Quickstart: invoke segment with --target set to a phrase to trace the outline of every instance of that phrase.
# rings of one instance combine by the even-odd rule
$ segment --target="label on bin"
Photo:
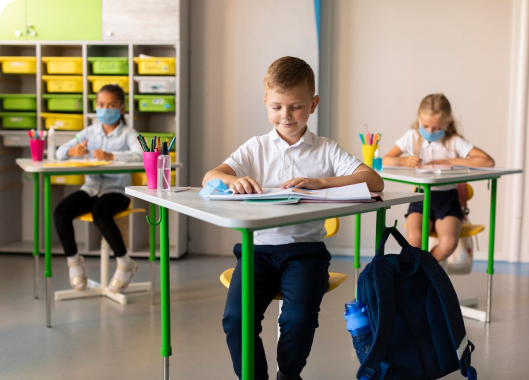
[[[164,103],[164,99],[159,98],[156,98],[152,99],[152,104],[159,105],[165,104]]]
[[[11,62],[11,66],[19,67],[24,65],[23,64],[22,62],[21,62]]]
[[[11,117],[10,120],[12,122],[22,122],[23,120],[23,118],[21,117]]]
[[[55,126],[58,127],[63,127],[65,125],[64,121],[55,121]]]

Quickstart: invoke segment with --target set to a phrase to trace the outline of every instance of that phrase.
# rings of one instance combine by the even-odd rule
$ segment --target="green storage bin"
[[[4,110],[9,111],[36,111],[37,108],[36,95],[32,94],[0,94],[0,98],[2,101],[2,106]]]
[[[161,142],[163,142],[167,140],[165,139],[169,139],[169,144],[175,136],[175,134],[173,133],[167,133],[157,132],[159,133],[153,132],[138,132],[143,135],[149,147],[150,147],[150,144],[151,140],[154,136],[159,137],[161,138]],[[172,151],[175,151],[176,147],[176,142],[173,146]]]
[[[36,113],[26,112],[0,112],[0,117],[2,120],[2,127],[5,129],[27,129],[36,128],[37,124]]]
[[[122,57],[89,57],[87,60],[92,63],[92,73],[97,75],[101,74],[105,75],[128,75],[129,71],[128,58]]]
[[[176,108],[175,100],[176,96],[166,95],[135,95],[134,99],[138,101],[138,107],[140,111],[147,112],[174,112]]]
[[[48,110],[51,111],[79,112],[83,112],[83,104],[82,95],[78,94],[60,95],[62,94],[44,94],[42,98],[47,100]]]
[[[96,107],[97,109],[97,104],[96,100],[97,94],[89,94],[88,97],[88,99],[92,101],[92,106],[95,113]],[[127,95],[125,95],[125,112],[129,112],[129,96]]]

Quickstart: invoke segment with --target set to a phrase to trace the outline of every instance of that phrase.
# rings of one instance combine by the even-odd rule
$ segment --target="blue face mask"
[[[203,189],[199,193],[202,197],[207,198],[211,195],[229,195],[234,193],[234,191],[230,189],[225,185],[223,181],[219,179],[214,179],[216,180],[211,180],[207,182]]]
[[[112,125],[116,122],[118,121],[121,116],[121,114],[120,109],[96,108],[96,115],[99,121],[107,125]]]
[[[425,129],[419,124],[419,133],[423,138],[429,142],[433,142],[437,141],[442,138],[445,134],[445,130],[441,130],[436,132],[431,133],[429,132]]]

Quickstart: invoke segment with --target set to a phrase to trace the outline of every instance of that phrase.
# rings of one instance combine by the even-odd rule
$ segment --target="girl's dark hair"
[[[102,92],[106,92],[114,94],[117,97],[123,107],[125,104],[125,94],[122,88],[118,85],[113,84],[109,84],[104,86],[98,91],[98,94]],[[126,121],[123,113],[122,115],[121,113],[120,120],[123,124],[124,125],[126,125]]]

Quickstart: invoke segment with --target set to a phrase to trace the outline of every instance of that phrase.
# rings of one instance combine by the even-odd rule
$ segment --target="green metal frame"
[[[162,357],[168,357],[172,355],[171,336],[170,309],[170,279],[169,246],[169,218],[168,209],[164,207],[160,207],[160,217],[161,221],[160,228],[160,277],[161,299],[161,348],[160,352]]]
[[[52,277],[51,227],[51,176],[58,175],[93,174],[107,174],[132,173],[145,172],[144,168],[135,168],[133,169],[107,170],[100,170],[96,169],[79,171],[74,169],[66,171],[46,172],[42,173],[44,181],[44,229],[45,251],[45,268],[46,288],[47,299],[46,322],[46,327],[51,327],[50,294],[50,280]],[[34,239],[33,256],[39,256],[39,190],[40,186],[39,173],[33,173],[34,189]],[[163,216],[160,212],[160,221],[150,226],[150,252],[149,261],[155,261],[155,225],[160,224]],[[153,218],[155,213],[153,205],[151,205],[151,214]],[[149,216],[146,217],[149,222]]]

